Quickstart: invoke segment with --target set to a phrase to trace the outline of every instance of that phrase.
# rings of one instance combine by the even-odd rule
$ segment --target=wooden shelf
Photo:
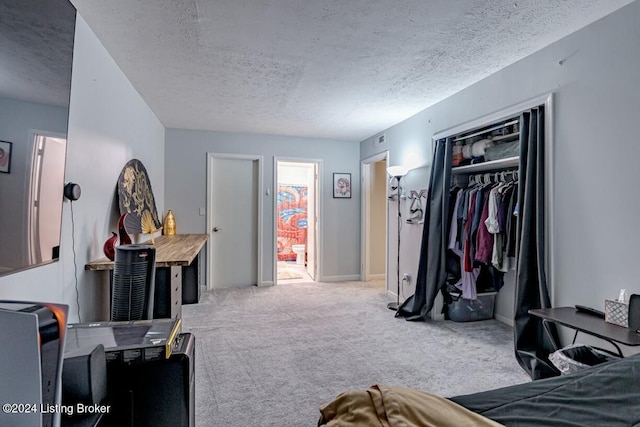
[[[178,234],[171,236],[163,235],[155,238],[156,258],[156,267],[185,266],[189,266],[205,244],[208,238],[207,234]],[[112,270],[114,267],[114,262],[105,257],[91,261],[85,265],[85,270],[95,271],[106,270]],[[148,241],[141,244],[151,244]]]
[[[487,171],[490,170],[495,170],[511,168],[519,166],[519,156],[496,160],[469,165],[454,167],[452,167],[452,174],[468,174]]]

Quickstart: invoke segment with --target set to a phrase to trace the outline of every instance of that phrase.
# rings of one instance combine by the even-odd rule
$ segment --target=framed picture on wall
[[[0,141],[0,172],[5,173],[10,173],[11,154],[12,148],[12,142]]]
[[[351,173],[333,173],[333,198],[351,198]]]

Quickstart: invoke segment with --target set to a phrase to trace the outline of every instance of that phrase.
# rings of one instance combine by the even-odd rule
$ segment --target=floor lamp
[[[396,186],[397,194],[395,195],[397,202],[397,279],[397,301],[389,303],[386,308],[397,311],[400,305],[400,270],[399,266],[400,258],[400,243],[401,220],[400,201],[402,197],[401,178],[408,173],[408,169],[404,166],[399,165],[397,166],[392,166],[387,168],[387,172],[391,177],[391,184],[395,179],[397,187]]]

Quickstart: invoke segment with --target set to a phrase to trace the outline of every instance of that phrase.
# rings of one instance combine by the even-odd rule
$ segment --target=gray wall
[[[142,161],[150,175],[158,209],[162,211],[164,207],[164,128],[135,90],[80,15],[77,20],[69,120],[68,145],[65,181],[80,183],[83,196],[71,206],[68,201],[64,203],[60,262],[0,278],[0,299],[21,299],[67,303],[70,307],[70,322],[78,321],[75,272],[77,273],[80,310],[83,321],[108,319],[107,273],[84,272],[84,263],[103,256],[102,247],[104,242],[116,228],[117,206],[115,199],[116,180],[123,165],[133,157]],[[75,240],[75,269],[72,233]]]
[[[263,250],[262,282],[273,282],[274,237],[273,233],[274,173],[274,157],[293,159],[313,159],[322,160],[321,195],[321,210],[320,215],[322,239],[321,268],[319,275],[323,280],[353,280],[358,278],[360,273],[360,205],[359,146],[357,142],[325,140],[279,136],[170,129],[166,129],[166,160],[165,164],[166,208],[173,211],[181,233],[206,233],[206,216],[199,216],[199,209],[206,207],[206,152],[264,155],[263,176],[263,189],[271,188],[270,195],[263,194]],[[352,173],[352,199],[332,199],[332,176],[334,172]]]
[[[431,161],[431,138],[433,134],[547,93],[554,92],[555,143],[548,154],[554,158],[553,206],[554,274],[551,278],[556,306],[582,304],[604,309],[604,298],[617,297],[620,287],[640,294],[636,270],[639,234],[636,225],[640,204],[635,187],[640,180],[640,145],[637,140],[640,133],[640,92],[637,85],[640,72],[640,51],[637,46],[640,35],[640,2],[635,2],[467,88],[386,131],[387,144],[375,147],[373,137],[361,142],[361,159],[383,150],[390,150],[391,164],[397,164],[418,144],[422,162],[426,164]],[[508,318],[513,317],[512,294],[507,290],[498,301],[497,313]],[[403,258],[412,258],[419,246],[407,243],[402,252]],[[395,261],[390,258],[390,270],[395,271]]]

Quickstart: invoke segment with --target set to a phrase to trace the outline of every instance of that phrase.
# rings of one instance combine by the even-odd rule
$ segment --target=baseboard
[[[260,281],[257,286],[259,287],[274,286],[274,281]]]
[[[362,277],[358,274],[354,275],[334,276],[326,276],[322,277],[319,281],[324,282],[332,282],[353,281],[360,281]]]
[[[514,322],[513,319],[508,318],[508,317],[497,314],[494,314],[494,318],[500,322],[503,323],[512,327],[514,326]]]
[[[369,280],[383,280],[386,278],[386,274],[382,273],[383,274],[370,274],[369,276]]]

